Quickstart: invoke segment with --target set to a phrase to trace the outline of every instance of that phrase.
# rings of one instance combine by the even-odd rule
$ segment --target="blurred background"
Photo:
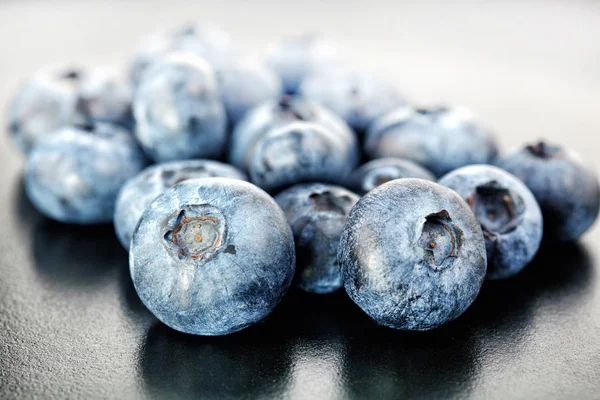
[[[141,306],[129,281],[126,255],[108,228],[71,230],[40,217],[25,200],[21,185],[22,157],[4,134],[0,140],[0,220],[16,229],[0,231],[0,259],[4,272],[0,282],[0,390],[1,397],[113,398],[160,397],[335,398],[358,397],[591,398],[597,396],[600,356],[600,294],[596,288],[599,224],[579,244],[543,253],[530,268],[510,282],[487,283],[473,308],[456,322],[433,332],[418,335],[395,332],[375,326],[340,293],[321,299],[294,292],[267,322],[225,339],[190,338],[163,327]],[[71,61],[89,65],[108,65],[125,70],[137,44],[148,33],[190,21],[209,21],[225,29],[241,50],[260,56],[279,38],[302,32],[320,32],[337,43],[339,51],[348,62],[396,82],[412,102],[421,105],[456,104],[468,107],[497,132],[504,151],[539,138],[566,144],[600,167],[600,1],[489,1],[441,2],[363,1],[331,2],[310,0],[294,2],[262,1],[5,1],[0,2],[0,105],[4,106],[22,79],[48,64]]]

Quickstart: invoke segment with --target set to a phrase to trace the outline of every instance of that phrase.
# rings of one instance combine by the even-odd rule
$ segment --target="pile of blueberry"
[[[222,335],[237,331],[265,318],[283,298],[292,283],[309,293],[329,293],[344,286],[351,299],[381,325],[408,330],[429,330],[456,318],[473,303],[485,279],[505,279],[517,274],[532,260],[542,242],[575,241],[595,222],[600,206],[600,188],[593,169],[570,150],[540,141],[502,158],[494,136],[465,109],[456,107],[423,109],[411,107],[392,84],[342,64],[332,44],[315,35],[288,39],[271,48],[264,64],[247,57],[232,47],[226,34],[213,26],[191,26],[151,35],[135,55],[127,82],[98,70],[57,67],[41,70],[22,86],[9,107],[10,131],[15,143],[27,156],[25,182],[27,195],[36,208],[51,219],[72,224],[97,224],[113,222],[119,240],[129,251],[131,277],[140,299],[157,318],[178,331],[201,335]]]

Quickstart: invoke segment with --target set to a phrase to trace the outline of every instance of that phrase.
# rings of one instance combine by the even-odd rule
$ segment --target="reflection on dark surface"
[[[490,360],[509,360],[513,352],[528,351],[524,344],[534,332],[539,319],[559,324],[563,317],[550,306],[567,313],[574,312],[591,294],[595,278],[592,262],[585,248],[577,244],[552,245],[543,249],[530,266],[512,279],[486,282],[474,305],[459,319],[431,332],[400,332],[379,326],[350,301],[343,291],[321,297],[293,289],[271,316],[246,330],[224,337],[196,337],[175,332],[153,318],[137,297],[129,276],[126,253],[117,241],[111,226],[83,227],[60,224],[44,218],[28,202],[20,184],[14,206],[22,236],[29,239],[36,270],[42,279],[55,285],[58,289],[87,288],[101,281],[118,280],[126,317],[139,330],[148,330],[136,357],[145,393],[167,398],[271,398],[288,397],[311,398],[412,398],[467,397],[477,384],[482,365]]]

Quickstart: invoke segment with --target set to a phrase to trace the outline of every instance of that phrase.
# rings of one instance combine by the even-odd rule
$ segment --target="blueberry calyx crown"
[[[486,239],[491,239],[499,234],[505,234],[514,231],[521,222],[524,211],[524,203],[521,197],[493,180],[484,184],[477,186],[475,191],[468,197],[467,202],[476,216],[483,230]]]
[[[436,107],[424,108],[416,108],[414,111],[420,115],[429,117],[434,118],[439,116],[447,112],[448,108],[444,106],[434,106]]]
[[[293,100],[293,96],[282,96],[279,100],[278,105],[278,109],[281,115],[285,119],[303,121],[307,120],[306,116],[301,113],[294,107]]]
[[[551,145],[543,141],[540,141],[535,144],[526,146],[526,150],[531,154],[539,158],[545,159],[558,158],[562,155],[562,149],[558,146]]]
[[[81,75],[82,74],[78,71],[73,69],[74,70],[68,70],[62,73],[60,76],[62,79],[75,80],[79,79]]]
[[[206,261],[212,258],[223,246],[225,242],[226,231],[225,220],[222,214],[214,207],[207,205],[198,205],[196,206],[190,206],[182,210],[168,227],[166,232],[163,237],[168,248],[181,260],[189,258],[198,261]]]
[[[349,197],[345,195],[337,196],[328,190],[321,193],[315,192],[309,195],[309,199],[313,202],[314,206],[314,210],[317,212],[331,212],[343,215],[347,214],[346,213],[346,208],[350,201]]]
[[[167,189],[179,183],[189,179],[207,177],[213,176],[208,172],[204,166],[196,166],[194,167],[186,167],[179,169],[167,169],[161,172],[161,179]]]
[[[443,209],[441,211],[427,215],[424,222],[422,232],[418,243],[429,255],[437,268],[433,269],[440,269],[445,260],[458,257],[464,241],[464,234],[462,230],[452,222],[452,218],[447,210]]]

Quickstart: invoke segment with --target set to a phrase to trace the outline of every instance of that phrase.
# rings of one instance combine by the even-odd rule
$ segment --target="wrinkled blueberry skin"
[[[227,115],[229,120],[232,125],[236,125],[249,110],[270,99],[278,98],[282,93],[282,84],[280,78],[270,67],[249,59],[240,59],[242,60],[233,61],[216,69],[216,76],[218,84],[219,95],[226,109]]]
[[[438,183],[455,191],[468,203],[475,214],[482,227],[486,244],[488,267],[486,279],[502,279],[510,277],[521,271],[533,258],[539,249],[543,232],[543,221],[540,208],[530,190],[516,177],[496,167],[488,165],[473,165],[458,169],[442,177]]]
[[[278,99],[265,102],[250,111],[233,130],[230,145],[229,162],[240,169],[247,171],[252,157],[255,145],[260,138],[271,131],[293,122],[305,121],[317,123],[335,133],[335,135],[348,143],[348,148],[352,153],[348,156],[353,160],[358,160],[359,156],[357,137],[344,121],[323,107],[311,101],[297,97],[283,96]]]
[[[482,285],[486,272],[486,249],[480,226],[467,204],[453,191],[435,183],[423,180],[410,178],[391,181],[376,188],[362,197],[350,212],[340,242],[338,255],[346,291],[352,300],[377,322],[396,329],[421,331],[435,328],[460,316],[475,299]]]
[[[211,160],[183,160],[154,165],[147,168],[125,184],[121,189],[117,198],[114,219],[115,231],[122,245],[128,250],[130,246],[131,238],[136,226],[144,211],[152,201],[174,185],[185,180],[214,177],[218,177],[247,180],[247,176],[232,166]]]
[[[405,107],[392,112],[378,119],[369,129],[366,135],[365,146],[365,151],[370,158],[397,157],[409,159],[423,166],[433,172],[438,177],[463,166],[474,164],[489,164],[494,162],[498,155],[498,147],[495,139],[490,132],[474,120],[470,112],[462,108],[413,109],[409,107]]]
[[[433,181],[436,180],[432,173],[419,165],[411,161],[403,159],[390,157],[391,158],[385,158],[373,160],[364,164],[352,173],[348,180],[347,187],[359,194],[363,195],[384,183],[395,179],[408,178],[415,178]]]
[[[316,102],[324,106],[346,121],[351,128],[360,133],[364,132],[375,119],[405,105],[406,101],[402,95],[394,86],[371,75],[342,68],[328,68],[316,72],[308,76],[303,82],[299,90],[300,95]]]
[[[40,142],[31,153],[26,164],[25,185],[28,197],[38,210],[48,217],[64,223],[83,224],[111,223],[113,217],[117,195],[122,185],[142,170],[145,165],[143,154],[129,133],[113,125],[105,124],[98,124],[90,130],[78,128],[63,128]]]
[[[280,301],[292,282],[295,266],[295,251],[292,233],[283,213],[272,198],[252,184],[238,180],[223,178],[205,178],[185,181],[169,189],[146,209],[133,236],[130,252],[130,272],[136,290],[143,303],[158,319],[172,328],[185,333],[211,336],[228,334],[242,329],[266,317]]]
[[[320,124],[303,122],[295,122],[271,131],[263,136],[255,145],[249,167],[249,175],[252,182],[264,189],[271,192],[276,192],[294,184],[306,182],[321,182],[337,184],[343,183],[356,166],[356,160],[348,155],[355,153],[348,142]]]
[[[214,67],[230,61],[235,55],[229,36],[219,28],[210,24],[187,24],[170,31],[157,32],[146,37],[139,46],[130,67],[130,77],[133,84],[137,86],[151,65],[161,60],[171,52],[189,52],[202,58]]]
[[[69,66],[57,66],[44,69],[22,84],[9,106],[8,112],[9,130],[14,141],[24,154],[28,154],[35,146],[39,140],[61,128],[73,124],[108,122],[130,127],[132,122],[131,113],[131,88],[126,84],[121,82],[115,77],[102,70],[86,71],[79,67]]]
[[[337,261],[337,254],[340,237],[350,210],[358,200],[359,196],[341,187],[317,183],[295,185],[279,194],[274,198],[284,212],[294,234],[297,258],[296,277],[296,284],[305,291],[320,294],[333,292],[342,286],[340,267]]]
[[[528,146],[501,160],[498,165],[522,180],[534,195],[542,211],[544,222],[544,240],[555,241],[573,241],[579,239],[593,224],[597,218],[600,205],[600,189],[597,177],[593,167],[587,164],[580,156],[570,149],[551,145],[543,142]]]
[[[313,73],[322,69],[330,67],[338,62],[337,50],[333,44],[320,36],[315,34],[305,34],[299,36],[289,37],[271,47],[267,58],[269,63],[280,76],[283,82],[285,92],[289,94],[296,94],[304,78]]]
[[[227,123],[225,110],[218,95],[216,82],[213,70],[204,60],[190,54],[173,54],[153,66],[145,75],[134,96],[134,113],[136,121],[136,135],[146,153],[155,161],[160,162],[193,158],[217,158],[221,156],[226,140],[226,127]]]

